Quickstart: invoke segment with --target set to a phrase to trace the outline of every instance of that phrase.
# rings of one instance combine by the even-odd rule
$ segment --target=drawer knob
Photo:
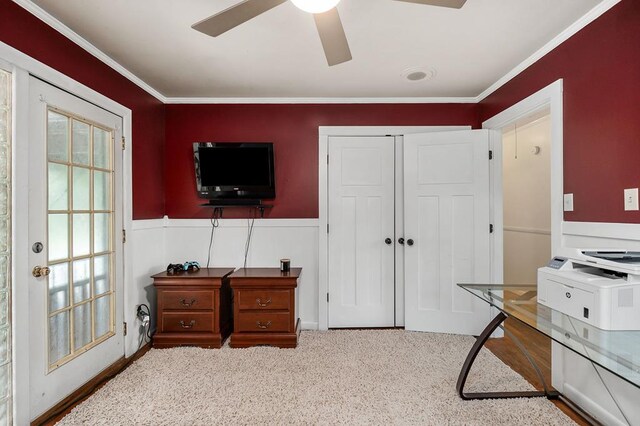
[[[257,300],[256,298],[256,303],[261,307],[266,307],[272,303],[272,299],[271,298],[267,299],[264,303],[259,297]]]
[[[190,307],[196,303],[196,299],[191,299],[191,301],[189,302],[185,299],[184,298],[180,300],[180,302],[181,304],[186,307]]]
[[[570,292],[566,292],[565,296],[568,298],[571,298],[572,296]]]
[[[256,323],[258,327],[258,328],[262,329],[266,329],[270,327],[272,323],[269,321],[263,324],[261,321],[257,321]]]
[[[194,320],[192,320],[188,323],[190,324],[185,324],[185,322],[181,320],[180,323],[181,327],[185,329],[189,329],[193,328],[196,323],[196,321]]]

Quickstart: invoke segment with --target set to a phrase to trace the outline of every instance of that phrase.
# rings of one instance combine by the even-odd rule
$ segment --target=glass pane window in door
[[[110,291],[110,255],[105,255],[103,256],[98,256],[94,258],[94,281],[95,285],[94,294],[96,295],[100,295]]]
[[[54,364],[70,354],[70,340],[69,311],[64,311],[49,318],[49,363]]]
[[[91,133],[90,131],[91,127],[89,124],[73,119],[72,147],[73,159],[73,164],[90,165],[90,145],[91,147],[90,138]]]
[[[91,214],[73,214],[73,257],[90,255],[91,222]]]
[[[48,198],[49,210],[67,211],[69,209],[68,202],[68,197],[69,193],[68,188],[69,184],[68,171],[69,167],[67,165],[55,163],[49,163],[48,168]]]
[[[91,209],[90,202],[91,191],[90,178],[90,169],[79,167],[73,167],[73,210],[80,210],[85,211]]]
[[[47,116],[47,143],[48,159],[51,161],[68,162],[69,135],[69,117],[51,110],[49,110]]]
[[[110,247],[111,213],[96,213],[94,216],[94,253],[100,253],[108,251]]]
[[[50,262],[69,258],[69,214],[48,214],[48,240],[49,248],[48,253]]]
[[[77,350],[87,345],[92,341],[91,328],[92,324],[91,315],[91,303],[89,302],[75,307],[73,311],[74,331],[74,350]]]
[[[94,167],[104,169],[110,169],[111,164],[111,132],[94,126],[93,139],[94,143],[93,144]]]
[[[61,264],[50,265],[50,273],[48,277],[48,290],[49,312],[54,312],[67,307],[70,305],[69,294],[69,263],[59,263]]]
[[[91,297],[91,272],[90,268],[91,266],[90,259],[82,259],[73,262],[73,298],[74,304],[85,301]]]
[[[111,204],[111,182],[110,178],[112,174],[108,172],[94,171],[94,210],[110,210]]]
[[[95,335],[97,339],[109,332],[111,328],[111,295],[107,295],[99,298],[95,301]]]

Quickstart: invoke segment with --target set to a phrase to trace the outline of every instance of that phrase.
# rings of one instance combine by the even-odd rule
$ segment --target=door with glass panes
[[[121,138],[122,118],[35,78],[30,78],[29,189],[29,233],[31,274],[29,288],[30,322],[30,411],[32,420],[123,356],[124,351],[122,310],[123,290],[122,204],[120,195],[122,186],[122,150],[114,143]]]

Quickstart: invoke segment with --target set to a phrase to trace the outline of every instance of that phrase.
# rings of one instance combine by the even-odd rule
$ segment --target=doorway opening
[[[504,283],[511,284],[536,284],[537,269],[545,265],[551,257],[551,187],[550,174],[551,120],[548,108],[535,114],[521,119],[503,129],[502,138],[503,221],[504,261],[503,269]]]

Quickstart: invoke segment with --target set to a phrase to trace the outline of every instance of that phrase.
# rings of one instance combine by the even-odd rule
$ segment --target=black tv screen
[[[200,197],[211,199],[254,199],[275,198],[273,143],[194,143],[194,157],[197,187]]]

